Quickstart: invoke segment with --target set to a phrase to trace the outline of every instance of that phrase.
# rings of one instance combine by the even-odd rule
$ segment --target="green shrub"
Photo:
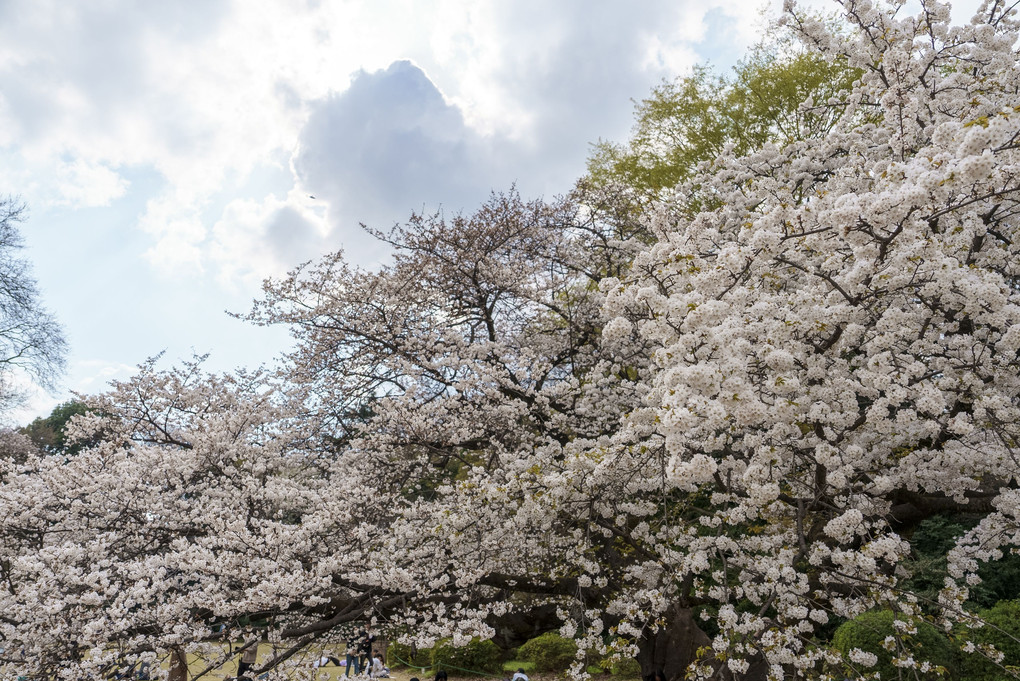
[[[613,676],[620,676],[628,678],[641,677],[641,669],[640,665],[636,659],[632,657],[625,657],[615,660],[611,657],[607,657],[599,663],[599,667],[607,671]]]
[[[997,681],[1017,678],[1008,674],[1002,667],[1015,667],[1020,666],[1020,620],[1020,601],[1001,601],[991,608],[980,612],[979,616],[987,623],[984,627],[973,629],[959,628],[961,646],[969,640],[978,646],[991,645],[1005,656],[1000,664],[996,664],[979,652],[969,653],[961,652],[960,663],[961,678],[976,681]]]
[[[628,657],[613,663],[610,668],[611,675],[616,676],[621,676],[629,678],[637,677],[641,677],[641,666],[635,658]]]
[[[577,644],[571,639],[565,638],[555,632],[549,632],[531,639],[521,646],[518,653],[519,657],[534,663],[536,671],[544,672],[555,671],[564,671],[574,662],[577,650]]]
[[[922,621],[912,621],[917,631],[913,634],[897,634],[893,624],[894,620],[908,620],[907,616],[888,610],[866,612],[836,629],[832,644],[841,653],[849,666],[849,652],[855,648],[876,655],[879,660],[874,667],[866,668],[854,663],[853,668],[866,673],[878,671],[883,679],[898,679],[901,671],[913,678],[938,679],[942,677],[935,671],[917,677],[913,677],[913,670],[901,670],[892,664],[894,653],[882,646],[886,637],[893,636],[901,647],[905,647],[918,663],[926,661],[948,670],[952,676],[954,669],[953,649],[947,637],[932,624]]]
[[[432,663],[432,649],[414,649],[410,646],[396,642],[392,642],[389,646],[387,652],[387,662],[391,667],[395,666],[410,665],[416,667],[431,667]]]
[[[467,645],[459,647],[453,645],[452,639],[444,639],[438,642],[432,650],[432,666],[448,671],[451,676],[459,674],[463,675],[478,672],[492,673],[501,671],[502,665],[502,654],[497,645],[491,640],[483,640],[475,637]]]

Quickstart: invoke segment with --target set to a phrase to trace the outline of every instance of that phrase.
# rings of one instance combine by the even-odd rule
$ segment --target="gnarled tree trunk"
[[[667,681],[674,681],[682,678],[690,664],[696,660],[698,648],[710,645],[711,640],[699,627],[694,619],[692,609],[673,604],[666,614],[666,625],[655,632],[647,631],[638,643],[638,650],[637,660],[640,664],[642,677],[646,679],[651,678],[657,670],[663,670]]]
[[[657,670],[662,670],[667,681],[677,681],[684,678],[689,666],[697,660],[697,653],[700,648],[710,646],[712,641],[697,624],[692,609],[674,604],[666,614],[666,625],[655,632],[648,631],[638,643],[639,650],[637,658],[643,679],[651,679]],[[722,681],[765,681],[768,669],[761,655],[753,655],[749,660],[750,666],[746,672],[739,674],[733,672],[726,666],[713,659],[710,650],[707,657],[701,660],[716,668],[712,678]]]
[[[173,648],[170,655],[170,665],[168,681],[188,681],[188,669],[187,656],[183,648],[178,646]]]

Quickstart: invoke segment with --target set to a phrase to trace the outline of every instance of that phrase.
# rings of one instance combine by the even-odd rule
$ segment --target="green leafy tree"
[[[468,674],[475,675],[479,672],[484,673],[490,673],[498,671],[501,667],[502,662],[500,650],[492,640],[485,640],[474,638],[463,645],[456,645],[452,639],[443,639],[432,649],[432,663],[436,669],[448,671],[453,676]]]
[[[38,417],[26,426],[22,430],[32,441],[40,449],[49,453],[58,453],[75,454],[89,443],[79,442],[69,442],[66,431],[68,423],[73,416],[85,414],[89,411],[85,404],[76,400],[70,400],[55,407],[47,417]]]
[[[650,201],[693,175],[700,163],[713,160],[728,147],[742,155],[770,143],[780,145],[826,132],[836,120],[832,107],[805,105],[807,101],[823,103],[849,89],[859,72],[841,60],[825,60],[816,54],[794,53],[787,45],[761,44],[748,58],[737,65],[731,77],[718,76],[708,67],[696,67],[690,75],[663,82],[637,105],[632,138],[624,144],[602,141],[596,144],[588,165],[588,181],[596,186],[617,183],[631,190],[638,202]]]

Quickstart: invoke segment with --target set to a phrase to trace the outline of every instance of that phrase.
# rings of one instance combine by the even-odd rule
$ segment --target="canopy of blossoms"
[[[834,25],[786,8],[785,23],[806,50],[860,72],[852,87],[825,101],[804,101],[792,143],[721,155],[646,214],[626,211],[610,190],[578,193],[552,205],[498,194],[472,216],[420,218],[380,237],[393,245],[393,262],[375,273],[352,268],[338,253],[271,284],[248,317],[255,323],[290,325],[298,345],[278,370],[211,377],[195,362],[164,372],[147,363],[138,376],[89,401],[93,411],[74,426],[92,445],[73,457],[39,454],[21,446],[0,461],[0,645],[17,673],[75,679],[113,662],[202,653],[214,671],[225,641],[269,637],[275,651],[257,669],[283,679],[309,673],[302,651],[345,639],[353,623],[372,622],[393,637],[425,647],[442,638],[491,637],[524,616],[576,639],[581,649],[574,673],[584,674],[584,654],[637,656],[644,670],[722,678],[818,678],[844,664],[820,636],[830,622],[880,607],[899,612],[906,631],[913,617],[927,616],[943,626],[974,620],[967,602],[980,563],[997,560],[1020,543],[1017,443],[1020,438],[1020,229],[1020,74],[1014,9],[989,1],[967,27],[950,26],[948,5],[926,1],[919,12],[846,0]],[[921,519],[948,511],[980,513],[984,519],[950,551],[950,575],[938,599],[926,601],[903,586],[908,531]],[[875,660],[856,653],[850,659],[862,675]],[[904,655],[900,666],[924,671],[927,661]]]

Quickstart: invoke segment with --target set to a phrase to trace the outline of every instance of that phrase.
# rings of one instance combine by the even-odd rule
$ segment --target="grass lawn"
[[[222,657],[189,655],[189,677],[203,672],[213,664],[225,658],[223,664],[206,672],[200,681],[221,681],[235,678],[240,654],[236,652],[227,655],[227,649],[224,645]],[[534,663],[528,661],[510,660],[503,664],[503,673],[498,676],[493,674],[481,676],[461,675],[457,672],[450,670],[450,677],[459,681],[498,681],[502,679],[509,679],[518,668],[523,668],[532,681],[561,681],[566,677],[563,672],[534,673]],[[434,676],[433,670],[405,667],[399,667],[390,670],[390,680],[395,681],[409,681],[415,677],[423,681],[431,681]],[[346,667],[331,664],[317,669],[314,677],[315,681],[342,681],[345,677]],[[313,670],[312,665],[320,653],[327,656],[331,655],[343,659],[343,655],[336,655],[333,650],[311,650],[298,658],[309,671]],[[266,643],[259,644],[257,665],[262,664],[269,660],[273,653],[272,646]],[[604,681],[637,681],[620,676],[611,676],[607,674],[593,674],[593,679]],[[168,666],[168,660],[159,665],[165,670]],[[357,678],[353,671],[349,678]],[[594,672],[594,668],[588,671]]]

